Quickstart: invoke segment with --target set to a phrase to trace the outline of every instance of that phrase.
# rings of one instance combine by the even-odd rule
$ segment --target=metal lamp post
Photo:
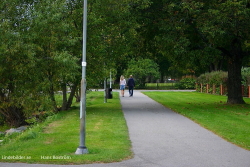
[[[82,62],[82,73],[81,88],[81,92],[80,117],[80,144],[75,153],[76,154],[84,154],[88,153],[88,150],[86,146],[85,145],[85,140],[86,118],[86,64],[87,66],[86,59],[86,48],[87,30],[87,0],[84,0],[83,9],[83,37]]]
[[[110,71],[110,88],[112,88],[112,81],[111,70]]]

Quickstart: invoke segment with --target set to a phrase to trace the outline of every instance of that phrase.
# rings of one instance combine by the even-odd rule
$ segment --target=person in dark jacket
[[[132,75],[130,75],[130,79],[129,77],[127,84],[129,89],[129,93],[130,97],[133,96],[133,90],[135,86],[135,82]]]

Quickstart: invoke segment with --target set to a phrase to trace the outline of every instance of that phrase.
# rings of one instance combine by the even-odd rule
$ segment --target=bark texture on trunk
[[[229,57],[228,66],[228,83],[227,88],[228,86],[228,96],[227,103],[230,104],[244,104],[245,102],[243,99],[241,87],[241,81],[242,79],[241,74],[242,62],[242,58],[239,56],[234,56],[230,58]]]

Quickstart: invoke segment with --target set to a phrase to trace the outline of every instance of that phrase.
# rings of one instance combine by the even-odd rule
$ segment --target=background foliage
[[[244,103],[241,93],[241,83],[242,79],[241,68],[249,66],[250,35],[248,31],[250,27],[250,2],[243,0],[208,1],[204,0],[193,1],[179,0],[115,0],[103,1],[88,1],[87,69],[87,82],[88,88],[102,84],[105,78],[109,78],[109,72],[112,71],[114,80],[118,83],[120,75],[129,73],[135,76],[140,86],[144,86],[146,82],[158,80],[162,82],[168,77],[180,79],[184,74],[198,76],[207,72],[222,70],[228,72],[228,103]],[[11,126],[17,126],[24,123],[25,119],[35,112],[69,110],[74,96],[79,96],[79,88],[81,77],[82,37],[83,0],[1,0],[0,5],[0,73],[1,77],[0,88],[0,113],[5,122]],[[62,104],[58,104],[55,99],[56,91],[62,91],[63,95]],[[148,69],[143,71],[131,69],[131,64],[137,64]],[[142,65],[142,59],[146,66]]]
[[[128,68],[125,75],[129,77],[132,74],[135,79],[136,85],[136,87],[141,88],[145,88],[145,83],[155,81],[160,78],[158,77],[160,76],[159,69],[158,65],[153,61],[149,59],[138,59],[140,60],[131,59],[128,64]]]

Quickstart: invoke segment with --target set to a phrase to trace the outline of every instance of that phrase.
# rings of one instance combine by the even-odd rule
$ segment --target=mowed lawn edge
[[[144,94],[168,108],[190,119],[219,136],[228,141],[247,150],[250,150],[250,98],[244,98],[246,104],[231,105],[226,103],[228,97],[224,96],[214,95],[196,92],[175,92],[172,91],[168,92],[143,92]]]
[[[119,96],[117,92],[113,92],[113,99],[108,99],[107,103],[104,103],[103,92],[92,92],[87,94],[86,106],[86,146],[89,152],[88,154],[79,155],[75,155],[75,151],[79,145],[79,131],[80,127],[79,108],[79,103],[69,111],[64,111],[50,117],[48,117],[46,121],[31,128],[13,139],[9,138],[8,141],[0,146],[0,162],[18,162],[29,163],[52,164],[78,164],[101,163],[105,163],[118,162],[123,160],[132,158],[133,154],[131,150],[131,142],[129,138],[128,129],[121,107]]]

